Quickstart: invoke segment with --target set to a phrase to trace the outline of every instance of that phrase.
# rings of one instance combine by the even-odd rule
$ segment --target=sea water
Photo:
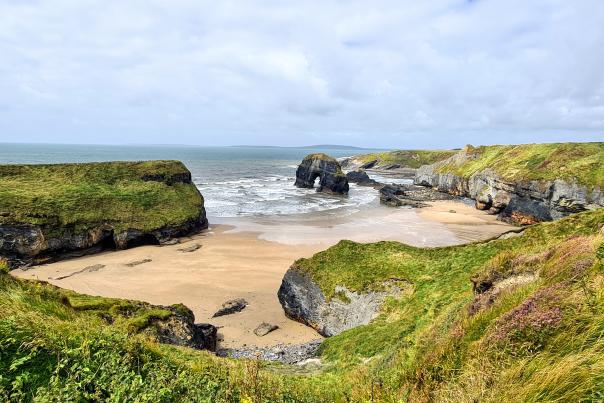
[[[372,187],[361,187],[351,183],[349,196],[339,196],[316,193],[314,189],[299,189],[294,186],[296,168],[304,156],[310,153],[323,152],[336,158],[371,152],[376,150],[324,147],[309,148],[237,147],[163,146],[147,146],[133,145],[121,146],[99,145],[0,144],[0,164],[25,164],[136,160],[170,159],[183,161],[192,173],[193,180],[204,196],[207,213],[210,218],[285,216],[323,212],[339,216],[354,213],[376,200],[378,194]]]

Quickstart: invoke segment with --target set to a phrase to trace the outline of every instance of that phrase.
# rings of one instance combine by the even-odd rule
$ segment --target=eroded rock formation
[[[414,183],[418,185],[433,187],[438,190],[459,196],[468,197],[475,200],[477,209],[489,211],[493,214],[499,214],[502,219],[523,225],[543,221],[558,219],[570,214],[587,210],[604,207],[604,193],[601,189],[588,187],[575,182],[568,182],[561,179],[551,180],[527,180],[514,182],[504,180],[492,170],[488,168],[475,173],[468,177],[462,177],[449,172],[442,172],[442,166],[460,165],[474,156],[468,150],[464,150],[446,160],[430,165],[422,166],[417,170]]]
[[[342,171],[340,164],[333,158],[325,154],[319,153],[307,155],[297,169],[296,176],[295,186],[302,188],[314,188],[315,179],[319,178],[319,183],[317,188],[317,192],[329,192],[337,194],[347,194],[349,190],[349,185],[346,176]]]
[[[404,280],[392,280],[382,284],[384,291],[373,291],[362,293],[351,291],[342,286],[337,286],[335,290],[335,296],[329,301],[319,286],[307,275],[293,266],[285,274],[277,295],[287,317],[313,327],[320,334],[327,337],[336,335],[346,330],[369,323],[379,312],[381,305],[385,298],[390,296],[399,297],[411,291],[412,287],[410,283]]]

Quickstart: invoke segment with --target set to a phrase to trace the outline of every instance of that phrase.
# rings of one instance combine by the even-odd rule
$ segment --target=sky
[[[123,144],[276,145],[344,144],[365,147],[404,148],[443,148],[487,144],[568,141],[604,141],[604,0],[456,0],[278,1],[262,0],[220,1],[178,0],[132,1],[56,0],[50,1],[0,0],[0,142]]]

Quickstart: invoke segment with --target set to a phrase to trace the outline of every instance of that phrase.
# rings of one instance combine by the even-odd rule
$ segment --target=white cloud
[[[206,2],[180,0],[176,1],[129,2],[56,0],[52,2],[10,1],[0,2],[0,141],[100,142],[105,143],[137,142],[209,144],[270,143],[274,144],[347,143],[370,146],[445,147],[477,143],[604,139],[604,2],[597,0],[564,1],[560,0],[526,0],[339,1],[283,2],[266,0]]]

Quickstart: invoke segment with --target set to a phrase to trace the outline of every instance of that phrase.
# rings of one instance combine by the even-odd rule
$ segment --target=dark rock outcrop
[[[577,183],[558,179],[552,181],[538,180],[531,180],[514,182],[503,180],[492,169],[486,169],[475,173],[468,177],[461,177],[449,172],[441,172],[442,165],[460,164],[473,156],[464,150],[444,161],[420,167],[416,173],[414,183],[418,185],[427,186],[452,194],[471,198],[476,201],[476,209],[487,210],[493,214],[499,214],[502,219],[520,224],[531,224],[537,222],[558,219],[570,214],[587,210],[604,207],[604,192],[597,188],[591,189]]]
[[[411,284],[404,280],[393,279],[382,284],[384,291],[373,291],[365,293],[360,293],[349,290],[345,287],[337,286],[335,290],[335,296],[329,301],[318,285],[307,275],[293,266],[285,274],[278,292],[278,297],[287,317],[313,327],[320,334],[327,337],[335,335],[352,328],[369,323],[378,313],[384,299],[389,296],[399,297],[412,290]]]
[[[212,351],[216,351],[217,337],[217,328],[210,324],[194,324],[195,318],[193,312],[182,304],[165,307],[161,306],[157,308],[170,310],[173,314],[166,319],[153,319],[145,331],[156,337],[159,342],[189,347],[197,349],[206,349]]]
[[[441,192],[425,187],[413,185],[393,185],[385,185],[380,188],[380,202],[385,205],[393,207],[406,206],[419,208],[427,206],[429,201],[444,200],[451,200],[455,197],[447,193]]]
[[[246,300],[242,298],[230,300],[222,304],[221,308],[212,316],[217,317],[228,315],[242,311],[248,304]]]
[[[365,171],[358,169],[360,170],[351,171],[347,172],[346,175],[348,182],[355,183],[361,186],[376,186],[380,184],[376,181],[371,179]]]
[[[320,153],[307,155],[297,169],[296,176],[295,186],[302,188],[314,188],[314,182],[319,177],[319,185],[316,192],[329,192],[337,194],[347,194],[349,190],[348,180],[343,172],[339,163],[333,158],[325,154]]]

